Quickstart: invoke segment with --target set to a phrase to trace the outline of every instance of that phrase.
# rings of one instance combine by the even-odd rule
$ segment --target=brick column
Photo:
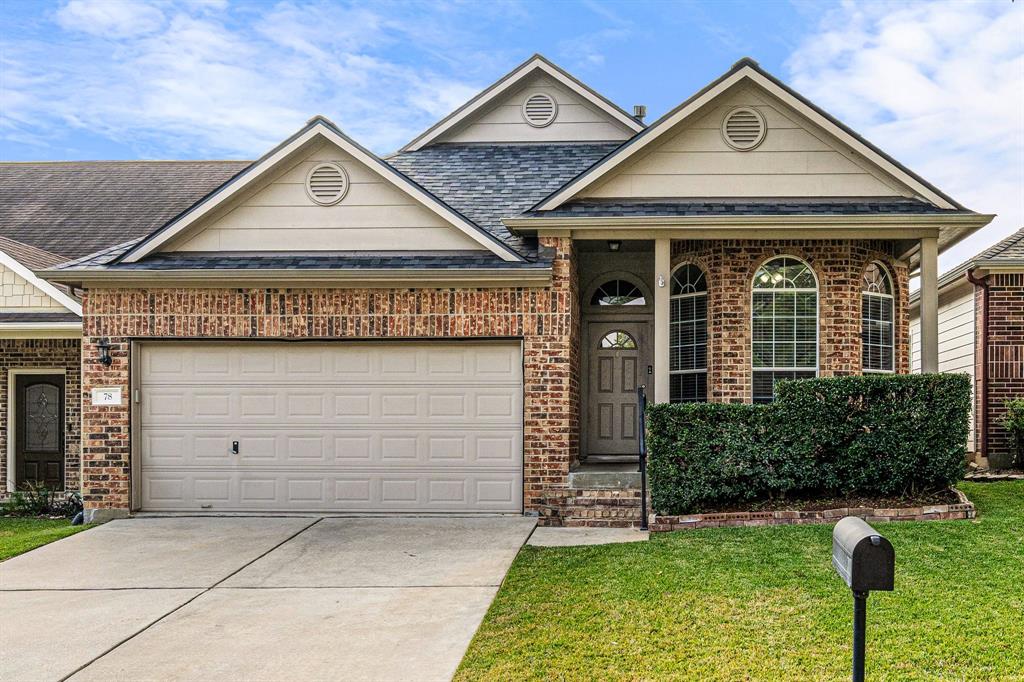
[[[112,364],[108,367],[99,362],[100,354],[97,346],[102,336],[84,336],[82,342],[82,435],[81,458],[81,492],[88,522],[100,521],[127,516],[130,509],[130,393],[129,341],[124,338],[110,338]],[[93,406],[92,401],[92,388],[121,387],[123,403],[119,406]]]

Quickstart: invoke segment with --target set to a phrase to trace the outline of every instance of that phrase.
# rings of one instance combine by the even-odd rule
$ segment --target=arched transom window
[[[670,402],[705,402],[707,398],[707,285],[704,271],[694,264],[686,264],[678,266],[672,274],[670,293]]]
[[[603,336],[600,343],[601,349],[612,349],[629,350],[637,348],[635,339],[626,331],[612,331]]]
[[[872,262],[865,271],[862,284],[862,362],[863,372],[893,372],[894,322],[894,302],[892,281],[887,271],[880,264]]]
[[[589,304],[596,306],[642,306],[646,304],[645,298],[639,287],[627,280],[618,279],[605,282],[596,289]]]
[[[818,361],[817,281],[811,268],[801,260],[788,256],[780,256],[770,260],[760,267],[754,275],[752,301],[753,402],[770,402],[773,398],[774,383],[781,379],[798,379],[816,377]]]

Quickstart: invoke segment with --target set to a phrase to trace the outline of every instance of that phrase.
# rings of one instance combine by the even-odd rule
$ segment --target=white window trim
[[[869,369],[863,366],[863,348],[862,351],[862,374],[867,374],[871,373],[880,374],[891,374],[895,373],[895,332],[896,328],[895,315],[895,296],[892,294],[885,294],[863,290],[863,281],[861,291],[863,304],[863,297],[870,296],[889,300],[892,307],[891,312],[892,339],[890,345],[890,369]],[[871,261],[869,265],[874,264],[879,268],[888,280],[889,284],[891,290],[895,291],[895,281],[888,269],[881,261]],[[865,319],[862,311],[861,318],[862,346],[863,344],[863,332]]]
[[[33,367],[29,368],[8,368],[7,407],[7,451],[6,455],[7,473],[6,487],[8,494],[16,491],[16,381],[18,375],[64,375],[64,400],[62,422],[66,420],[67,402],[68,398],[67,387],[66,368],[46,367]],[[66,469],[67,447],[67,429],[65,423],[64,444],[65,470],[64,474],[65,478],[64,484],[66,489],[67,473]]]
[[[670,295],[669,326],[670,330],[674,323],[671,310],[671,301],[702,296],[707,300],[709,291],[706,289],[703,291]],[[679,370],[669,370],[669,376],[677,375],[708,374],[709,366],[708,368],[710,358],[706,351],[704,368],[699,369]],[[707,278],[707,272],[699,264],[691,262],[683,262],[676,265],[671,272],[669,282],[669,288],[672,284],[672,279],[677,271],[681,268],[689,266],[694,266],[700,269],[704,276],[706,284]],[[707,307],[705,307],[705,327],[707,330]],[[669,347],[670,353],[675,347],[670,343]],[[705,392],[705,401],[709,398]],[[705,346],[706,350],[708,346],[707,340]]]
[[[821,285],[816,272],[804,259],[788,254],[778,254],[765,259],[758,264],[751,279],[749,288],[750,294],[750,336],[749,347],[751,351],[751,388],[750,396],[753,401],[753,375],[758,372],[814,372],[815,377],[820,376],[821,331],[820,327]],[[783,366],[761,367],[755,367],[753,363],[754,294],[759,291],[763,291],[794,293],[815,293],[815,367]],[[766,265],[774,260],[788,258],[798,261],[807,267],[814,279],[815,287],[811,288],[755,288],[757,272]]]

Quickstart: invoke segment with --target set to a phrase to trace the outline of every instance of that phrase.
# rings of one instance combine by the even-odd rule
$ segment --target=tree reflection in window
[[[625,331],[613,331],[606,334],[601,340],[600,348],[604,349],[636,349],[637,345],[633,337]]]
[[[591,299],[591,305],[608,306],[620,306],[629,305],[642,306],[646,304],[643,294],[637,286],[626,280],[617,279],[606,282],[597,288]]]

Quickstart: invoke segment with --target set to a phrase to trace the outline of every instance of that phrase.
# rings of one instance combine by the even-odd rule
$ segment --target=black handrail
[[[639,464],[641,478],[641,530],[648,530],[647,497],[647,455],[645,425],[646,421],[645,416],[647,401],[644,384],[637,387],[638,405]]]

